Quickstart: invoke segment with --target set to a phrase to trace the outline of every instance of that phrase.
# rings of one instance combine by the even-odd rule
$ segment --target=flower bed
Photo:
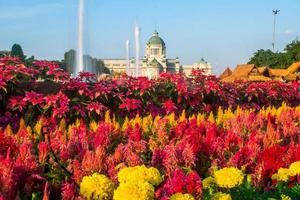
[[[156,80],[126,77],[101,81],[94,81],[94,74],[83,73],[77,78],[73,78],[59,69],[55,63],[45,62],[35,62],[34,66],[26,67],[16,59],[2,58],[0,62],[0,92],[2,104],[0,110],[0,199],[63,199],[67,200],[80,199],[159,199],[163,200],[226,199],[300,199],[300,146],[299,142],[300,126],[300,110],[299,93],[291,84],[278,82],[254,83],[245,82],[229,84],[221,83],[214,77],[207,77],[195,70],[193,77],[187,78],[179,74],[163,74]],[[47,92],[37,92],[37,83],[43,81],[56,83],[54,89]]]

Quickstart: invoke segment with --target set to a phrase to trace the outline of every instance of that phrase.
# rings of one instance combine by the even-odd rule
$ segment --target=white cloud
[[[295,31],[291,29],[288,29],[284,31],[284,34],[289,35],[291,35],[295,33]]]

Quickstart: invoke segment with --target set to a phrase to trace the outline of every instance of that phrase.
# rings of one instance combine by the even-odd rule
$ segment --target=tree
[[[108,74],[110,74],[110,70],[105,66],[104,62],[100,59],[98,61],[97,59],[96,69],[96,73],[99,74],[103,73]]]
[[[283,53],[275,52],[277,53],[272,52],[270,49],[266,50],[261,49],[256,52],[255,52],[253,56],[248,63],[250,64],[254,64],[257,66],[268,66],[272,68],[286,68],[287,61],[286,60],[285,54]]]
[[[28,66],[32,66],[34,61],[35,61],[35,57],[33,56],[30,57],[25,60],[25,65]]]
[[[296,40],[295,40],[285,46],[285,52],[274,52],[269,49],[265,50],[261,49],[254,53],[253,57],[251,57],[248,63],[250,64],[254,64],[257,66],[268,66],[272,68],[285,68],[289,67],[292,63],[300,61],[300,41]]]
[[[286,55],[289,65],[290,65],[295,62],[299,62],[300,60],[300,42],[299,40],[295,40],[290,43],[291,44],[286,45],[286,46],[284,50],[286,51]]]
[[[23,52],[22,47],[18,44],[14,44],[12,47],[11,52],[11,56],[15,56],[19,57],[22,61],[25,61],[25,56]]]

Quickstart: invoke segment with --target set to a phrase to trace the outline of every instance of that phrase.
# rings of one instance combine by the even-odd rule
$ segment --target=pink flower
[[[170,99],[168,100],[163,104],[163,108],[165,109],[167,113],[171,113],[177,109],[174,103],[174,102]]]
[[[102,111],[103,111],[105,107],[100,103],[95,102],[91,102],[87,107],[87,110],[91,112],[94,111],[99,115],[100,115]]]
[[[123,99],[123,103],[118,107],[121,109],[127,109],[129,111],[135,110],[139,108],[141,105],[141,101],[137,99],[133,99],[127,98],[124,101]]]

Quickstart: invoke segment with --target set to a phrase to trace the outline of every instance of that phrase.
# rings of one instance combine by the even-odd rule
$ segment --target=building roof
[[[258,70],[256,66],[253,64],[239,64],[241,65],[237,65],[237,66],[234,71],[233,70],[232,76],[239,77],[247,77],[253,69],[257,69]]]
[[[12,53],[10,51],[2,50],[1,49],[0,54],[10,55],[8,54]]]
[[[148,44],[153,44],[165,46],[165,44],[162,38],[159,37],[159,33],[156,31],[155,31],[152,36],[148,41],[147,44],[150,45]]]
[[[285,76],[284,79],[289,81],[296,80],[297,76],[298,77],[300,78],[300,74],[289,74]]]
[[[288,69],[274,69],[270,68],[269,71],[271,72],[271,76],[275,77],[279,77],[288,75],[290,73],[286,70]]]
[[[148,64],[151,66],[162,66],[155,58]]]
[[[258,68],[253,64],[239,64],[241,65],[237,65],[237,66],[230,76],[228,76],[222,79],[221,80],[225,82],[233,82],[237,80],[252,81],[263,81],[272,80],[268,77],[264,76],[260,73]]]
[[[268,67],[266,66],[261,66],[263,67],[258,67],[259,73],[261,73],[261,74],[268,70]]]
[[[223,79],[231,75],[232,75],[232,71],[228,66],[224,71],[219,77],[221,79]]]
[[[204,58],[200,58],[202,59],[198,61],[197,64],[207,64],[207,61],[204,60]]]
[[[247,80],[250,81],[268,81],[273,80],[271,78],[261,75],[249,75]]]
[[[291,73],[295,73],[300,67],[300,62],[295,62],[297,63],[293,63],[289,68],[288,66],[287,70],[290,74]]]

